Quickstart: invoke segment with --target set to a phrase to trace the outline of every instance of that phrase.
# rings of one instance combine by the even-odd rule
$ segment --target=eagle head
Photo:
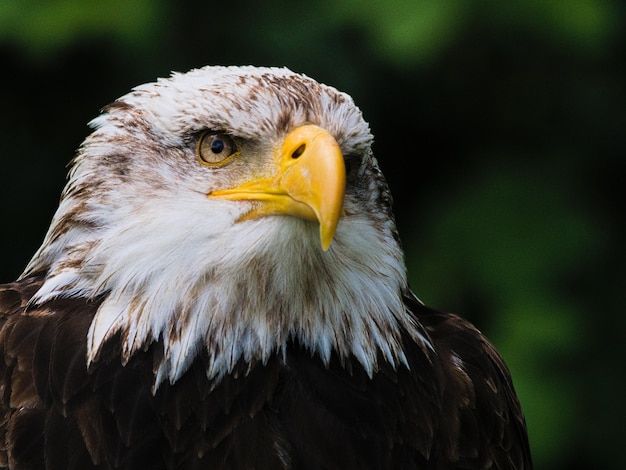
[[[75,157],[61,201],[44,241],[22,277],[42,272],[47,279],[30,303],[41,305],[54,298],[79,297],[101,302],[88,332],[87,363],[96,362],[104,344],[119,334],[123,362],[153,342],[162,341],[164,357],[155,367],[155,390],[164,379],[175,383],[203,349],[209,356],[207,375],[217,380],[241,361],[264,361],[294,340],[327,362],[334,351],[341,359],[354,358],[372,375],[381,356],[393,364],[404,361],[399,331],[406,329],[422,339],[401,298],[407,288],[404,263],[391,211],[391,198],[372,151],[372,134],[350,96],[285,68],[205,67],[140,86],[104,108],[102,114],[92,121],[93,133],[84,141]]]

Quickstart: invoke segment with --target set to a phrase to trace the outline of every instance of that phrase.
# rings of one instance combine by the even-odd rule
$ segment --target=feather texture
[[[391,196],[372,152],[369,128],[349,96],[290,70],[248,67],[207,67],[141,86],[104,109],[74,161],[61,203],[43,243],[18,281],[0,286],[0,467],[15,469],[307,469],[422,468],[527,469],[532,467],[523,415],[506,366],[493,346],[475,327],[455,315],[433,311],[419,302],[408,287],[402,252],[391,209]],[[326,129],[348,161],[343,209],[330,249],[321,250],[317,223],[293,216],[248,217],[256,202],[220,200],[208,197],[214,190],[233,187],[266,174],[289,131],[310,124]],[[196,155],[199,137],[206,130],[228,134],[236,144],[238,153],[223,166],[203,166]]]
[[[84,337],[98,303],[87,304],[82,300],[55,300],[45,306],[61,315],[35,316],[4,311],[13,327],[5,323],[2,334],[10,333],[15,342],[5,350],[6,371],[1,386],[6,392],[2,402],[7,448],[3,460],[18,468],[25,466],[54,469],[121,468],[335,468],[339,469],[384,468],[529,468],[529,454],[523,418],[504,363],[480,333],[457,316],[431,311],[408,296],[407,303],[437,345],[437,354],[417,346],[408,335],[402,338],[408,366],[393,367],[387,362],[372,378],[355,358],[345,364],[335,354],[327,364],[296,342],[290,342],[282,353],[273,355],[265,362],[239,363],[231,374],[216,382],[205,375],[207,355],[201,355],[179,381],[151,393],[153,365],[164,352],[159,342],[134,355],[125,366],[120,362],[120,336],[110,339],[97,362],[86,368]],[[14,380],[19,365],[33,374],[39,386]],[[4,286],[3,297],[13,297],[23,289],[20,284]],[[48,330],[56,333],[56,341],[46,338]],[[32,348],[21,348],[22,340]],[[66,360],[81,355],[83,360]]]

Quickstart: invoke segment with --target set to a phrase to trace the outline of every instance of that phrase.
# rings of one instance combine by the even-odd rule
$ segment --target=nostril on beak
[[[296,159],[300,157],[304,152],[306,148],[306,144],[302,144],[294,150],[291,156],[294,159]]]

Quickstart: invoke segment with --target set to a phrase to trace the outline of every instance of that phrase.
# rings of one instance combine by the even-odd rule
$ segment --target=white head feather
[[[379,353],[390,363],[405,362],[399,335],[405,329],[418,341],[426,341],[403,305],[402,294],[407,288],[403,256],[397,241],[387,189],[371,152],[372,135],[350,96],[285,69],[246,67],[206,67],[138,87],[111,105],[92,124],[96,131],[86,139],[76,158],[58,210],[43,243],[22,276],[46,272],[46,280],[31,302],[39,305],[58,297],[103,298],[89,331],[87,362],[95,361],[105,341],[120,333],[124,361],[150,342],[163,340],[165,356],[156,373],[155,388],[165,379],[175,382],[204,347],[210,359],[208,376],[217,378],[232,370],[238,361],[265,360],[272,354],[281,352],[290,339],[295,339],[327,362],[335,351],[343,360],[353,355],[371,375],[376,369]],[[330,250],[322,252],[317,227],[311,222],[282,215],[237,222],[238,218],[250,208],[247,203],[206,198],[209,191],[228,187],[257,171],[291,128],[308,123],[318,124],[334,135],[344,154],[360,157],[356,183],[348,187],[344,203],[346,215],[341,218]],[[195,154],[197,136],[204,129],[220,129],[242,138],[249,144],[226,172],[200,165]]]

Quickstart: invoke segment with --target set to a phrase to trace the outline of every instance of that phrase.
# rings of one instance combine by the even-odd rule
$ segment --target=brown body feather
[[[215,384],[206,377],[206,359],[201,353],[188,371],[175,384],[163,384],[153,395],[154,368],[163,353],[161,344],[155,342],[122,366],[118,336],[108,341],[96,362],[86,369],[86,334],[100,300],[58,299],[29,310],[28,303],[42,281],[35,276],[0,288],[0,467],[38,469],[283,469],[360,469],[479,468],[522,469],[531,467],[525,424],[506,366],[489,342],[475,329],[459,317],[430,310],[411,298],[405,300],[435,346],[435,351],[426,350],[404,337],[408,366],[393,367],[381,359],[379,370],[370,378],[357,361],[342,363],[334,356],[328,365],[297,344],[289,344],[284,354],[274,355],[265,363],[239,364],[234,372]]]

